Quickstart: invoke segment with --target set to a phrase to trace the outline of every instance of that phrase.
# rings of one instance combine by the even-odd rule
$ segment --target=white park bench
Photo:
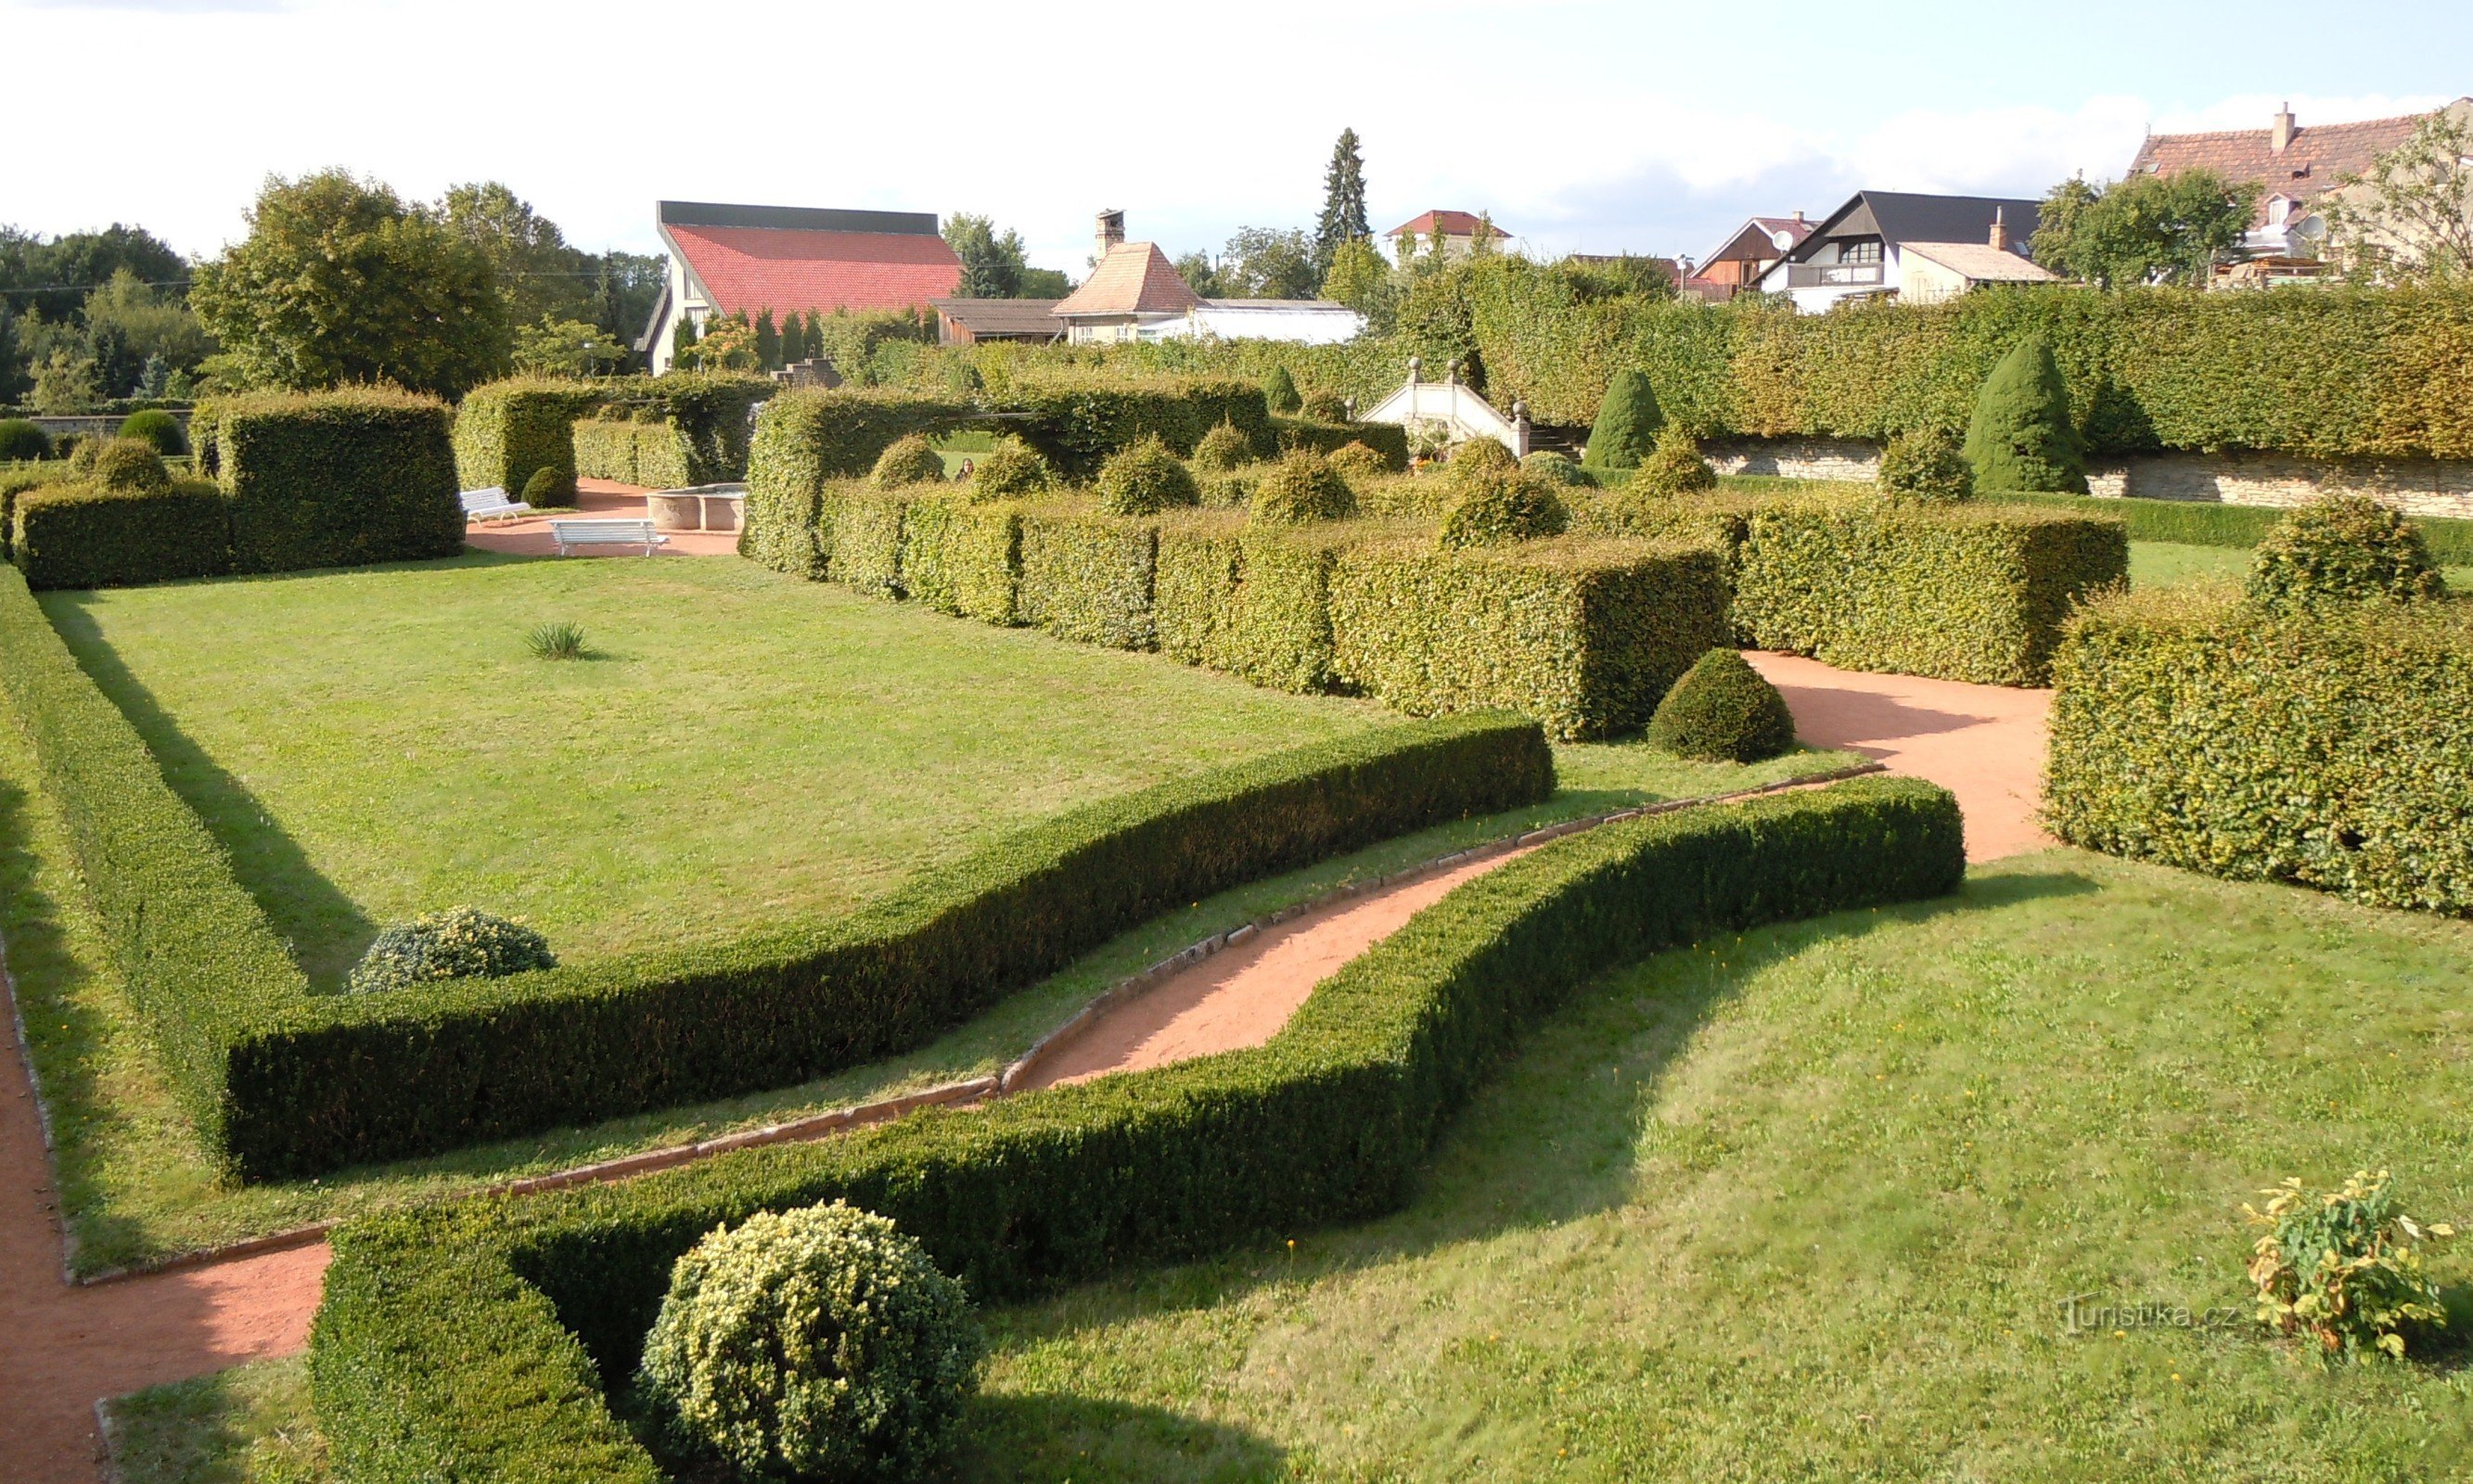
[[[523,515],[533,508],[526,502],[510,500],[506,491],[500,487],[489,487],[462,492],[460,497],[464,513],[468,519]]]
[[[601,545],[642,545],[645,557],[653,555],[656,547],[667,544],[668,539],[658,533],[651,519],[551,519],[551,535],[562,556],[571,555],[571,548]]]

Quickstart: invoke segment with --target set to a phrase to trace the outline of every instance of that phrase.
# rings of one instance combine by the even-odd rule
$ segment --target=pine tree
[[[784,319],[780,333],[780,363],[785,367],[804,358],[805,334],[803,314],[795,309]]]
[[[766,371],[778,369],[781,363],[781,343],[772,309],[768,306],[759,312],[755,324],[755,341],[756,360],[759,368]]]
[[[699,338],[696,325],[691,317],[682,314],[677,321],[674,327],[672,349],[673,361],[686,359]]]
[[[2087,492],[2082,452],[2068,415],[2066,387],[2048,343],[2031,336],[2015,347],[1997,364],[1980,390],[1962,451],[1978,491],[2042,491]]]
[[[823,312],[819,309],[809,313],[804,339],[804,354],[805,359],[820,359],[825,355],[824,322]]]
[[[1326,268],[1333,261],[1334,251],[1343,243],[1370,238],[1359,140],[1352,128],[1344,128],[1337,140],[1326,176],[1326,197],[1316,229],[1316,254],[1318,264]]]
[[[1292,378],[1284,365],[1275,364],[1262,379],[1261,385],[1267,409],[1273,413],[1285,414],[1297,412],[1302,407],[1302,399]]]

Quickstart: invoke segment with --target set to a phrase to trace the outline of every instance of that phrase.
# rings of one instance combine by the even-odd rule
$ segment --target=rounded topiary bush
[[[1352,441],[1328,455],[1328,462],[1346,478],[1353,480],[1378,478],[1391,471],[1387,461],[1382,454],[1360,441]]]
[[[1261,380],[1261,387],[1267,410],[1275,414],[1292,414],[1302,409],[1302,399],[1291,376],[1285,366],[1274,365]]]
[[[912,434],[898,439],[885,448],[876,461],[870,475],[870,483],[880,488],[896,488],[914,484],[942,481],[945,477],[944,463],[924,436]]]
[[[143,439],[159,454],[166,457],[184,455],[189,451],[185,435],[180,420],[170,413],[159,409],[147,409],[131,414],[119,426],[117,436],[123,439]]]
[[[1164,441],[1155,436],[1146,436],[1106,459],[1094,483],[1098,507],[1107,513],[1127,515],[1150,515],[1171,508],[1199,504],[1200,492],[1191,472]]]
[[[535,469],[525,482],[520,496],[521,500],[537,508],[567,506],[574,503],[576,491],[573,476],[549,466],[543,466]]]
[[[347,989],[355,993],[377,993],[438,980],[471,977],[496,977],[557,967],[544,936],[528,926],[467,906],[458,906],[382,930],[348,978]]]
[[[1980,387],[1963,447],[1977,491],[2087,492],[2082,450],[2070,418],[2066,386],[2050,347],[2042,338],[2029,336],[2005,355]]]
[[[1263,474],[1252,495],[1250,520],[1264,525],[1289,525],[1342,518],[1356,513],[1356,495],[1344,477],[1322,455],[1303,450],[1289,453]]]
[[[1654,711],[1645,738],[1653,747],[1686,757],[1748,763],[1775,756],[1794,746],[1795,730],[1791,715],[1780,692],[1732,649],[1712,649],[1675,683]]]
[[[1581,460],[1587,467],[1623,469],[1637,467],[1649,454],[1665,419],[1646,375],[1627,367],[1613,373]]]
[[[1206,472],[1225,473],[1253,461],[1255,451],[1246,436],[1230,422],[1224,420],[1204,434],[1197,443],[1190,462],[1193,468]]]
[[[1529,454],[1520,462],[1520,467],[1525,472],[1562,488],[1586,488],[1595,486],[1596,481],[1581,466],[1561,453],[1549,450],[1541,450]]]
[[[81,474],[90,473],[103,443],[99,439],[74,433],[62,434],[56,442],[56,452],[65,460],[72,470]]]
[[[171,478],[161,457],[151,444],[140,439],[113,439],[95,447],[86,470],[97,485],[108,490],[157,493],[170,490]]]
[[[1449,468],[1454,477],[1471,476],[1488,472],[1516,470],[1519,465],[1508,447],[1498,440],[1488,437],[1475,437],[1453,445],[1450,451]]]
[[[1020,439],[1001,439],[995,449],[976,460],[971,481],[971,498],[983,501],[1032,496],[1052,490],[1057,483],[1056,472],[1045,458]]]
[[[2246,586],[2250,596],[2274,605],[2376,600],[2412,601],[2439,597],[2445,589],[2418,529],[2398,512],[2372,498],[2357,495],[2331,495],[2295,510],[2260,540]]]
[[[884,1217],[837,1202],[778,1213],[760,1212],[737,1227],[716,1229],[677,1260],[637,1372],[637,1395],[675,1451],[695,1459],[717,1460],[744,1479],[912,1480],[940,1453],[975,1382],[982,1343],[961,1284],[938,1270],[916,1242]]]
[[[1353,420],[1347,399],[1336,393],[1319,393],[1304,398],[1302,405],[1302,414],[1309,419],[1329,423],[1345,423]]]
[[[0,462],[40,460],[52,457],[54,449],[51,439],[38,424],[24,419],[0,419]]]
[[[1954,503],[1971,498],[1974,491],[1973,471],[1963,456],[1958,440],[1945,429],[1930,427],[1893,435],[1883,447],[1877,477],[1879,491],[1893,503]]]
[[[1491,470],[1465,481],[1443,515],[1436,541],[1442,549],[1464,549],[1541,539],[1560,534],[1570,526],[1570,512],[1555,489],[1545,481],[1517,471]]]
[[[1669,424],[1658,433],[1648,457],[1638,467],[1629,486],[1633,491],[1656,495],[1670,496],[1703,492],[1717,489],[1717,474],[1700,452],[1695,439],[1680,426]]]

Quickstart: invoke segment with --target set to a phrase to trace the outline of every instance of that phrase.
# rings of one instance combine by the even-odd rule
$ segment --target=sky
[[[340,165],[426,200],[464,180],[503,180],[583,248],[659,251],[651,215],[657,198],[984,214],[1022,234],[1034,263],[1081,275],[1099,208],[1126,210],[1130,236],[1182,251],[1216,249],[1238,227],[1312,227],[1334,137],[1346,126],[1360,134],[1376,232],[1435,206],[1487,211],[1533,255],[1576,251],[1703,255],[1748,214],[1825,213],[1857,188],[2034,196],[2072,174],[2117,178],[2147,130],[2260,128],[2288,100],[2303,124],[2391,115],[2473,93],[2473,4],[2394,0],[2370,13],[2256,2],[2238,11],[2093,0],[2067,7],[1871,2],[1672,6],[1549,0],[1245,0],[1237,5],[600,1],[590,7],[506,0],[0,0],[8,52],[9,162],[0,168],[0,223],[50,234],[127,221],[198,254],[246,235],[248,206],[264,179]]]

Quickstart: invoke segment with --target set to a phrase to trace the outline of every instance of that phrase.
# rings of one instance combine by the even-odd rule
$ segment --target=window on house
[[[1883,262],[1883,242],[1878,239],[1863,239],[1840,243],[1838,251],[1840,263],[1875,264]]]

